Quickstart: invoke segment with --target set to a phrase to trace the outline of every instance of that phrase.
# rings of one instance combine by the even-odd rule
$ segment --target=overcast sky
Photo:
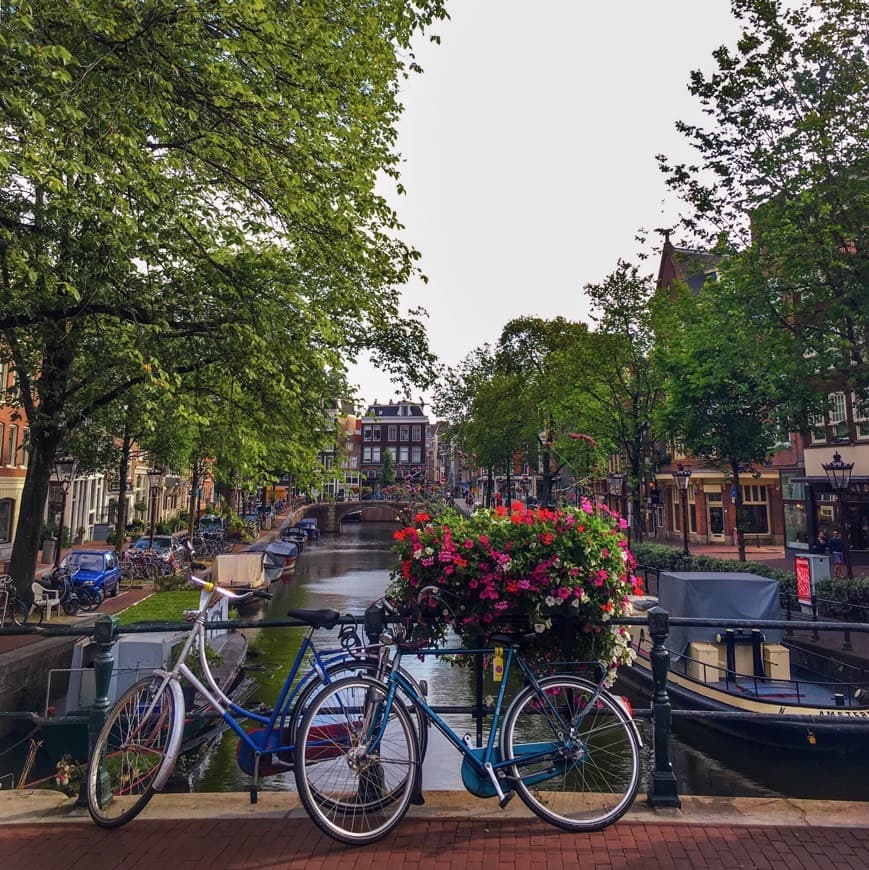
[[[639,248],[634,239],[638,229],[672,225],[680,204],[668,193],[654,157],[658,153],[690,159],[691,151],[674,126],[676,119],[701,121],[698,102],[686,90],[691,69],[713,69],[712,51],[721,44],[733,45],[739,32],[726,0],[609,0],[455,0],[449,4],[451,20],[438,26],[440,46],[417,40],[416,55],[425,72],[404,84],[398,145],[406,196],[389,198],[406,228],[403,239],[422,253],[421,267],[430,283],[415,282],[403,289],[404,307],[423,306],[429,311],[428,330],[431,348],[445,364],[454,365],[478,345],[496,342],[504,323],[523,315],[588,320],[583,285],[601,281],[615,268],[618,258],[633,260]],[[365,363],[351,369],[350,378],[367,402],[399,397],[389,379]],[[657,269],[655,259],[647,261],[649,273]]]

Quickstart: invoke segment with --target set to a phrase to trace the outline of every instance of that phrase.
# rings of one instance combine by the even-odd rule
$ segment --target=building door
[[[707,525],[710,542],[725,542],[724,513],[721,492],[705,492],[707,507]]]

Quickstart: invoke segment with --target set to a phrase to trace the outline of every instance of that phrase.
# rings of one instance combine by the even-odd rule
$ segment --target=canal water
[[[671,758],[680,794],[751,797],[774,796],[820,799],[865,800],[869,778],[869,746],[863,758],[832,759],[818,756],[777,753],[691,727],[685,720],[675,721]],[[395,524],[345,524],[340,535],[329,535],[306,545],[291,581],[272,584],[273,599],[258,612],[261,617],[285,617],[290,608],[330,608],[360,616],[368,605],[384,593],[394,557],[390,550]],[[257,684],[253,699],[273,704],[305,632],[302,628],[245,629],[249,639],[248,674]],[[187,759],[172,785],[173,790],[202,792],[247,791],[251,780],[236,765],[238,737],[228,731],[197,758]],[[403,661],[416,677],[427,680],[432,705],[471,706],[475,697],[473,671],[427,658],[422,662],[407,656]],[[424,790],[462,789],[459,756],[433,728],[423,773]],[[22,754],[0,740],[0,788],[9,787],[25,762]],[[641,795],[648,791],[648,776],[652,768],[650,722],[637,720],[644,740]],[[292,773],[264,779],[263,790],[293,790],[295,785]],[[476,734],[476,724],[469,716],[446,716],[447,720],[460,733]],[[648,698],[631,698],[637,711],[648,707]],[[336,640],[336,633],[321,632],[326,647]],[[483,692],[493,693],[492,683]]]
[[[679,721],[673,741],[671,758],[681,794],[752,797],[767,796],[865,800],[869,767],[865,758],[833,760],[805,755],[782,755],[693,728]],[[368,605],[383,594],[394,557],[389,550],[394,524],[344,524],[340,536],[329,535],[307,545],[298,560],[294,580],[272,585],[273,599],[261,613],[269,618],[285,616],[289,608],[328,608],[360,616]],[[252,650],[248,660],[249,674],[259,683],[255,697],[269,704],[275,699],[302,637],[303,629],[258,629],[249,631]],[[247,791],[250,780],[236,764],[237,736],[226,731],[221,740],[190,765],[177,787],[206,791]],[[408,669],[428,683],[432,704],[469,705],[474,701],[473,671],[428,659],[422,662],[406,657]],[[434,730],[423,773],[424,789],[461,789],[459,755]],[[645,745],[641,794],[648,790],[647,777],[652,768],[650,723],[644,720],[639,722]],[[265,779],[264,790],[293,790],[295,786],[292,774]],[[456,730],[475,735],[475,722],[468,716],[445,717]],[[648,706],[648,699],[633,698],[637,710]]]

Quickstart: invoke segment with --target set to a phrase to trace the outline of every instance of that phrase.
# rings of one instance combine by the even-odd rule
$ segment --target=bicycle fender
[[[174,679],[169,681],[166,689],[173,694],[174,707],[172,736],[159,771],[153,782],[152,787],[155,792],[161,792],[173,773],[182,742],[183,736],[185,713],[185,704],[179,680]]]

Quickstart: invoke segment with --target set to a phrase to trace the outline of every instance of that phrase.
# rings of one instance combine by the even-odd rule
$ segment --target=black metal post
[[[64,540],[64,527],[68,488],[68,484],[62,484],[62,499],[58,533],[53,567],[56,568],[60,565],[61,552]]]
[[[669,613],[662,608],[656,606],[648,612],[649,632],[652,642],[650,654],[653,682],[652,708],[654,731],[654,749],[655,765],[648,798],[648,804],[653,807],[681,807],[676,778],[669,758],[671,727],[671,709],[667,689],[667,676],[669,664],[669,653],[665,645],[669,630]]]
[[[681,493],[681,505],[683,533],[683,555],[688,556],[689,554],[688,541],[688,516],[687,503],[688,495],[686,490]]]
[[[104,614],[96,618],[93,634],[94,640],[98,646],[98,652],[94,660],[95,699],[88,718],[89,750],[89,758],[92,757],[96,742],[105,720],[109,707],[109,692],[114,663],[113,646],[117,636],[118,617]],[[86,777],[83,777],[76,806],[87,806],[86,789]]]

